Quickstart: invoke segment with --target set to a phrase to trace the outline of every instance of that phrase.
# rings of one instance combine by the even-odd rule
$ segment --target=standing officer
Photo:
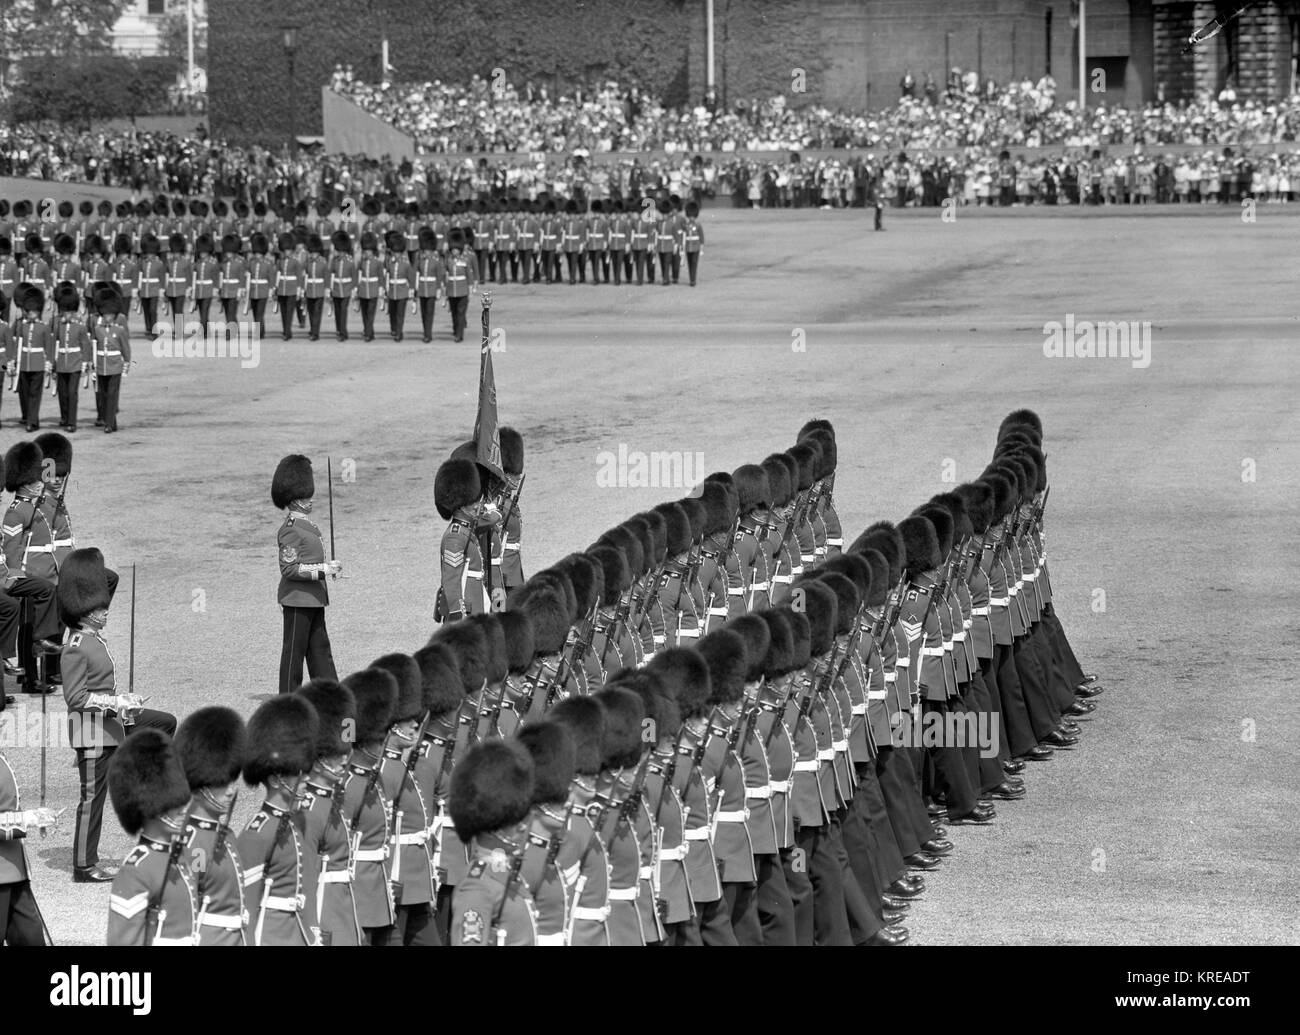
[[[214,242],[210,234],[200,233],[195,242],[195,260],[193,264],[191,284],[191,292],[198,314],[203,336],[207,338],[211,305],[217,294],[221,271],[220,265],[214,255]]]
[[[302,265],[301,274],[302,296],[305,301],[308,323],[310,342],[319,340],[321,322],[325,298],[327,293],[327,282],[330,278],[330,263],[324,255],[325,247],[322,239],[318,233],[310,233],[307,239],[307,256]]]
[[[119,232],[114,239],[114,259],[111,265],[112,275],[111,279],[117,286],[123,302],[121,313],[128,316],[132,294],[138,280],[138,266],[132,255],[132,241],[130,235],[124,232]]]
[[[275,265],[273,288],[281,318],[282,330],[282,340],[291,340],[293,315],[302,291],[303,272],[302,265],[294,253],[294,237],[292,232],[280,232],[277,241],[278,254]],[[323,286],[323,276],[318,280]],[[317,328],[319,323],[317,315]]]
[[[230,325],[237,324],[238,314],[238,304],[245,291],[247,268],[245,261],[240,257],[241,239],[236,233],[226,233],[221,240],[222,259],[219,280],[218,294],[227,325],[226,334],[230,334]]]
[[[516,253],[521,272],[522,283],[527,284],[539,278],[536,266],[537,251],[539,246],[540,223],[536,216],[534,204],[524,199],[520,204],[521,211],[516,220]]]
[[[580,279],[585,283],[584,255],[586,236],[586,225],[584,217],[579,215],[576,201],[571,199],[565,203],[565,217],[562,239],[563,249],[568,270],[568,282],[572,286]]]
[[[507,271],[514,259],[516,244],[514,215],[509,211],[508,203],[503,200],[498,205],[498,211],[493,232],[493,247],[496,258],[496,279],[499,284],[507,283]]]
[[[195,944],[197,907],[194,882],[187,860],[173,855],[173,846],[185,833],[189,788],[181,762],[168,734],[150,729],[128,740],[113,760],[107,780],[114,808],[124,830],[140,839],[113,880],[107,934],[108,946],[175,946]]]
[[[612,213],[607,224],[608,251],[609,263],[612,270],[614,284],[618,286],[622,284],[629,240],[630,222],[625,213],[624,203],[620,198],[612,202]]]
[[[449,523],[440,543],[441,581],[436,617],[446,622],[458,621],[467,614],[483,613],[487,610],[483,588],[483,558],[475,532],[482,491],[476,463],[469,460],[453,459],[443,463],[437,471],[434,487],[435,505],[440,516]]]
[[[445,304],[450,308],[453,327],[453,341],[458,342],[463,341],[469,296],[477,292],[478,277],[474,263],[465,251],[466,243],[463,232],[455,228],[448,237],[451,250],[447,263]]]
[[[661,283],[667,287],[676,277],[680,264],[678,236],[677,216],[668,200],[661,200],[658,206],[659,217],[655,224],[654,237],[654,250],[658,257]]]
[[[247,264],[246,270],[245,293],[248,309],[257,326],[257,333],[259,341],[265,337],[265,311],[275,283],[276,275],[275,263],[269,256],[269,240],[265,234],[259,231],[251,234],[250,245],[252,255]]]
[[[24,281],[16,289],[14,299],[21,316],[12,325],[12,348],[17,371],[21,421],[28,431],[38,430],[43,387],[48,371],[52,370],[54,355],[54,340],[49,327],[40,320],[45,302],[44,290],[36,284]]]
[[[405,253],[405,236],[397,230],[390,230],[385,238],[386,258],[384,269],[384,292],[386,296],[390,331],[393,340],[399,342],[403,340],[403,326],[415,281],[414,270]]]
[[[118,291],[111,285],[96,290],[95,305],[102,317],[91,330],[92,340],[92,358],[98,419],[95,426],[103,425],[106,434],[117,431],[117,413],[121,379],[129,369],[130,357],[129,333],[123,323],[118,321],[125,303]]]
[[[103,633],[108,620],[110,595],[102,554],[96,548],[74,550],[60,572],[58,601],[61,619],[68,627],[61,658],[64,697],[67,704],[70,742],[75,751],[80,783],[73,857],[73,883],[95,883],[113,880],[114,869],[100,866],[98,848],[110,762],[115,751],[132,735],[147,728],[171,735],[176,731],[176,717],[164,712],[142,708],[138,696],[118,692],[114,661]]]
[[[686,254],[690,285],[696,286],[699,259],[705,240],[704,231],[698,220],[699,204],[693,200],[686,203],[685,210],[685,219],[682,225],[682,247]]]
[[[608,283],[608,258],[606,254],[607,242],[607,225],[603,210],[603,202],[596,200],[591,205],[592,213],[588,220],[587,227],[586,248],[589,265],[591,269],[593,285],[603,282]]]
[[[374,319],[383,283],[383,265],[377,255],[378,241],[374,232],[363,231],[360,240],[361,255],[356,268],[356,296],[358,300],[363,326],[363,341],[369,342],[374,340]]]
[[[63,282],[56,287],[54,294],[56,310],[52,328],[54,364],[53,375],[56,379],[56,387],[60,413],[60,427],[65,428],[71,433],[76,431],[79,383],[83,372],[89,369],[91,361],[91,341],[84,323],[75,317],[79,302],[79,293],[71,283]]]
[[[330,261],[329,291],[338,341],[348,341],[348,304],[357,294],[357,264],[354,258],[351,238],[347,232],[338,229],[332,236],[333,254]]]
[[[419,305],[424,343],[431,342],[436,303],[443,290],[446,271],[442,260],[437,251],[438,239],[436,232],[427,227],[420,227],[418,234],[418,252],[415,258],[415,292]]]
[[[284,633],[280,666],[279,692],[286,695],[301,685],[304,660],[311,677],[337,680],[323,609],[330,603],[324,578],[338,575],[343,568],[340,562],[326,559],[321,530],[309,519],[314,493],[314,480],[310,459],[301,455],[289,455],[280,461],[274,474],[271,489],[272,503],[287,514],[278,535],[281,578],[277,598],[283,610]]]
[[[558,250],[563,232],[563,223],[557,214],[558,210],[555,200],[548,198],[544,206],[544,213],[539,225],[538,238],[542,274],[547,284],[559,281],[561,276],[559,267]]]
[[[147,234],[141,242],[142,255],[138,266],[135,288],[144,318],[146,334],[153,338],[155,325],[157,318],[159,300],[163,293],[163,284],[166,270],[160,255],[160,244],[158,238],[152,234]]]
[[[187,294],[190,289],[193,276],[193,264],[186,255],[187,245],[185,234],[179,231],[173,231],[168,238],[168,254],[163,283],[164,291],[173,327],[173,333],[177,335],[181,334],[184,321],[184,308]]]
[[[243,866],[229,827],[246,753],[246,731],[243,719],[230,708],[210,705],[193,712],[179,727],[174,741],[192,797],[188,809],[189,823],[185,830],[185,860],[194,876],[197,914],[196,929],[198,945],[245,946],[244,930],[249,922],[245,906]]]

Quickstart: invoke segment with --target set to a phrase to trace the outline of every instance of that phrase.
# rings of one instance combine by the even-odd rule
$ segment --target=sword
[[[135,641],[136,586],[136,564],[133,562],[131,576],[131,604],[130,619],[129,654],[128,694],[134,694]]]
[[[327,480],[328,502],[328,510],[330,534],[330,558],[332,562],[335,558],[335,539],[333,509],[332,482],[332,459],[327,456]]]

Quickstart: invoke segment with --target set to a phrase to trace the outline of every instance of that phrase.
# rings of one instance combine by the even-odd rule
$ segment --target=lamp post
[[[294,66],[295,54],[297,47],[297,25],[287,24],[281,27],[282,35],[282,41],[287,60],[289,87],[289,127],[290,151],[296,151],[296,88]]]

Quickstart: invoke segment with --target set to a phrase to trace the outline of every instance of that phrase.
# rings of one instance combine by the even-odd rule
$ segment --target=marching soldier
[[[110,592],[101,552],[95,548],[74,550],[61,570],[57,597],[61,618],[68,627],[60,662],[69,727],[70,742],[75,751],[80,783],[73,856],[73,883],[95,883],[113,880],[116,869],[100,865],[98,849],[104,801],[112,756],[131,737],[145,730],[161,731],[170,737],[177,729],[174,715],[142,707],[138,695],[119,692],[113,658],[103,632],[109,618]]]
[[[283,610],[284,633],[280,666],[279,693],[289,694],[301,684],[304,660],[312,678],[338,680],[324,618],[329,599],[325,579],[342,573],[341,562],[326,559],[321,531],[310,518],[315,488],[310,459],[301,455],[289,455],[280,461],[273,476],[271,494],[273,505],[287,513],[278,533],[279,560],[281,577],[277,598]]]
[[[247,308],[256,324],[258,339],[265,338],[265,312],[276,281],[276,264],[269,256],[269,241],[265,233],[257,231],[251,234],[250,245],[252,255],[247,264],[245,282],[245,296],[247,300]]]
[[[500,579],[493,582],[508,591],[523,585],[525,581],[521,557],[522,517],[519,495],[522,488],[524,461],[524,445],[521,433],[508,426],[501,426],[498,430],[501,450],[502,466],[506,479],[505,490],[506,501],[503,507],[504,533],[501,537],[502,551],[500,558],[493,561],[500,565]]]
[[[481,486],[477,466],[473,461],[454,459],[441,464],[435,478],[435,505],[440,516],[449,522],[440,545],[441,569],[441,585],[436,615],[441,621],[454,622],[469,614],[485,613],[489,608],[484,587],[484,563],[476,532],[478,522],[483,511]]]
[[[132,257],[134,249],[130,234],[119,232],[115,237],[113,246],[114,258],[111,264],[111,279],[117,286],[122,299],[122,315],[129,315],[132,293],[136,287],[139,272],[136,260]]]
[[[593,285],[603,282],[608,283],[608,258],[606,254],[607,244],[607,227],[603,209],[603,202],[596,200],[591,205],[591,215],[587,221],[586,251],[591,272]]]
[[[556,202],[548,197],[544,207],[544,215],[540,222],[538,233],[539,254],[542,274],[547,285],[560,281],[561,275],[559,264],[559,248],[563,233],[563,221],[559,218]]]
[[[91,233],[86,238],[81,291],[89,318],[93,311],[93,285],[98,282],[107,282],[111,277],[111,267],[106,256],[104,238],[99,233]],[[4,260],[0,257],[0,268]],[[0,250],[4,246],[0,241]],[[4,276],[0,271],[0,280]]]
[[[562,246],[568,271],[568,282],[571,287],[581,279],[585,284],[585,272],[583,260],[586,244],[586,225],[584,217],[579,214],[577,202],[571,199],[565,203],[566,216],[563,225]]]
[[[107,937],[109,947],[195,945],[197,906],[193,876],[182,853],[190,791],[181,762],[169,736],[158,730],[145,730],[129,739],[113,758],[107,781],[114,809],[124,830],[139,839],[112,881]]]
[[[7,322],[0,321],[0,376],[9,375],[16,378],[16,374],[10,374],[10,365],[14,363],[16,368],[17,357],[10,327]],[[3,384],[0,384],[0,401],[2,401],[5,393]]]
[[[404,253],[405,237],[398,230],[390,230],[386,237],[386,260],[384,268],[384,293],[386,297],[390,331],[393,340],[399,342],[403,340],[403,327],[415,280],[414,268]]]
[[[330,680],[311,680],[296,691],[314,706],[319,720],[315,745],[315,763],[307,776],[304,789],[304,840],[308,853],[319,857],[319,867],[306,875],[320,930],[321,945],[361,945],[361,937],[352,885],[351,833],[342,806],[349,775],[347,765],[357,718],[355,697],[349,688]]]
[[[184,233],[176,229],[168,237],[168,255],[163,280],[164,293],[173,326],[173,334],[180,335],[184,322],[186,297],[190,294],[194,277],[194,263],[187,257],[187,241]]]
[[[346,231],[335,231],[331,239],[333,253],[330,263],[330,296],[338,342],[348,340],[348,303],[358,296],[357,263],[353,256],[352,239]]]
[[[356,703],[355,739],[349,762],[343,805],[344,817],[352,836],[353,893],[362,944],[387,944],[395,917],[390,879],[389,819],[392,807],[380,779],[384,744],[397,705],[398,687],[392,674],[382,669],[368,669],[348,676],[342,683],[353,692]]]
[[[534,768],[534,783],[528,830],[528,841],[520,871],[520,877],[534,902],[538,945],[565,945],[568,889],[557,859],[569,824],[569,791],[573,779],[576,750],[572,736],[562,724],[543,719],[530,724],[519,732],[518,741],[530,754]]]
[[[146,334],[153,338],[155,325],[157,318],[159,301],[164,289],[165,266],[160,255],[160,243],[157,237],[149,233],[141,240],[141,257],[137,271],[135,290],[144,319]]]
[[[437,301],[444,289],[445,268],[438,251],[438,235],[429,227],[420,227],[417,240],[419,250],[414,259],[415,267],[415,295],[418,300],[423,332],[423,340],[426,344],[432,341],[433,323]]]
[[[122,376],[126,376],[131,361],[129,335],[123,321],[125,300],[113,284],[96,289],[94,302],[101,318],[91,329],[92,372],[94,376],[97,415],[96,426],[103,426],[105,433],[116,433],[118,404]]]
[[[275,263],[273,288],[280,314],[282,329],[282,340],[291,340],[293,316],[301,294],[303,274],[302,265],[294,253],[295,246],[293,233],[281,232],[277,240],[278,255]],[[324,278],[321,274],[318,279],[322,287]],[[316,334],[319,324],[319,314],[316,320]]]
[[[83,275],[81,265],[74,256],[76,241],[70,232],[60,232],[55,236],[53,244],[56,257],[51,266],[51,284],[67,281],[77,287],[82,283]]]
[[[307,843],[300,791],[303,779],[313,766],[320,719],[307,698],[292,693],[264,701],[249,719],[243,777],[247,786],[264,789],[264,801],[237,840],[237,851],[243,866],[245,903],[249,916],[245,939],[254,946],[304,946],[320,944],[314,898],[308,898],[308,873],[314,873],[319,864],[313,846]]]
[[[369,342],[374,340],[374,319],[380,296],[383,291],[384,273],[383,264],[377,255],[378,239],[373,232],[363,231],[360,240],[361,256],[357,263],[356,284],[356,293],[363,325],[363,341]]]
[[[219,275],[218,294],[226,323],[226,335],[229,336],[231,328],[237,324],[239,303],[245,295],[247,276],[247,265],[241,254],[242,243],[239,234],[228,232],[221,238],[221,270]]]
[[[34,233],[28,235],[25,242],[26,248],[23,264],[25,279],[41,286],[48,291],[52,284],[52,272],[44,254],[44,241],[40,235]]]
[[[181,723],[173,744],[182,764],[191,796],[184,835],[185,861],[194,877],[196,904],[196,943],[202,946],[244,946],[249,919],[245,904],[243,864],[229,826],[247,750],[245,721],[231,708],[210,705],[194,712]]]
[[[30,833],[39,830],[43,838],[49,831],[57,829],[59,815],[45,806],[24,809],[15,775],[5,756],[0,751],[0,945],[47,945],[44,921],[31,887],[30,870],[23,842]],[[5,719],[0,709],[0,732],[4,729]]]
[[[72,433],[76,432],[79,388],[83,373],[89,370],[92,360],[90,336],[84,323],[75,317],[80,301],[78,290],[70,283],[62,282],[56,288],[54,294],[56,313],[52,322],[53,350],[53,368],[60,414],[59,426]]]
[[[704,231],[698,220],[699,212],[699,204],[693,200],[686,203],[685,210],[685,219],[682,225],[682,247],[686,255],[690,286],[695,287],[699,261],[705,241]]]
[[[13,241],[7,236],[0,233],[0,324],[8,324],[10,317],[10,307],[17,286],[21,278],[20,268],[13,256]]]
[[[221,265],[214,256],[214,240],[208,233],[200,233],[195,240],[195,259],[192,270],[191,291],[204,338],[207,340],[211,306],[219,291],[221,276]]]
[[[46,302],[43,287],[25,281],[17,287],[14,298],[21,317],[13,323],[12,340],[22,422],[28,432],[38,430],[43,388],[54,361],[54,338],[49,327],[40,319]]]
[[[308,319],[309,341],[319,341],[321,321],[331,270],[329,261],[325,256],[325,245],[319,234],[311,233],[307,239],[307,257],[301,269],[302,296],[305,302]]]
[[[446,286],[445,305],[451,310],[453,341],[458,342],[463,340],[469,296],[477,292],[478,278],[474,263],[465,251],[466,243],[463,232],[456,228],[449,236],[450,254],[448,258],[445,278]]]
[[[615,286],[621,286],[624,276],[624,265],[626,261],[629,242],[630,222],[625,213],[625,207],[622,199],[616,199],[612,204],[612,213],[607,224],[609,266],[611,267]]]

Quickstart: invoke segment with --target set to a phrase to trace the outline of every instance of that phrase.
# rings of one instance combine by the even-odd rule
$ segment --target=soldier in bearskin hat
[[[136,846],[127,856],[112,882],[107,938],[108,946],[195,945],[198,902],[189,860],[182,853],[190,791],[183,766],[169,735],[157,730],[146,730],[131,738],[117,752],[109,769],[107,781],[114,809],[125,831],[140,838]]]
[[[475,532],[478,507],[482,498],[482,488],[476,464],[472,460],[454,459],[443,463],[436,474],[434,487],[435,505],[440,516],[449,523],[440,543],[441,583],[435,616],[446,622],[456,621],[468,614],[483,613],[488,607],[483,587],[484,572],[482,555]]]
[[[13,242],[7,234],[0,233],[0,325],[9,323],[11,301],[16,287],[21,275],[18,263],[13,256]]]
[[[558,863],[558,854],[569,822],[568,805],[569,789],[574,776],[576,749],[573,739],[566,727],[553,721],[543,720],[531,723],[519,732],[517,740],[531,755],[534,767],[533,793],[529,819],[528,842],[520,872],[535,905],[538,945],[563,945],[567,918],[566,884]]]
[[[275,260],[273,291],[276,297],[281,319],[282,339],[288,342],[292,337],[293,316],[302,296],[303,266],[295,253],[295,239],[292,232],[285,231],[279,234],[277,240],[277,256]]]
[[[163,281],[164,296],[167,300],[169,313],[174,327],[178,334],[183,323],[185,299],[191,288],[191,283],[194,273],[194,264],[187,256],[187,242],[185,234],[178,229],[172,232],[168,238],[168,250]]]
[[[181,723],[174,742],[192,797],[188,808],[189,823],[185,830],[186,858],[195,879],[197,903],[197,943],[201,945],[236,946],[246,945],[245,929],[250,922],[245,904],[243,865],[229,827],[247,750],[245,722],[234,710],[220,706],[209,706],[195,711]]]
[[[76,545],[66,501],[66,484],[71,468],[73,449],[71,441],[59,432],[47,432],[36,437],[35,443],[41,450],[46,462],[42,464],[42,477],[45,484],[43,515],[51,531],[52,554],[55,578]],[[117,571],[106,569],[110,600],[114,595],[119,581]]]
[[[329,291],[338,341],[348,340],[347,316],[348,312],[348,303],[356,297],[358,285],[357,280],[357,263],[353,253],[353,244],[350,236],[345,230],[336,230],[330,238],[333,250],[329,270]]]
[[[265,233],[258,231],[251,234],[250,241],[251,256],[247,262],[245,274],[245,296],[247,300],[247,310],[255,321],[259,340],[265,337],[265,313],[276,279],[275,263],[269,256],[269,241]]]
[[[283,610],[284,629],[279,678],[279,692],[286,695],[301,685],[304,660],[312,678],[337,680],[337,676],[325,622],[325,609],[330,601],[324,579],[342,573],[342,563],[327,559],[320,529],[310,518],[315,487],[311,464],[307,457],[295,454],[283,458],[277,466],[272,482],[272,503],[287,514],[277,534],[281,577],[277,598]]]
[[[221,274],[221,266],[214,254],[216,245],[211,235],[205,232],[196,236],[194,248],[195,252],[190,288],[203,334],[206,340],[212,303],[219,290]]]
[[[49,327],[41,319],[45,304],[45,292],[43,286],[25,281],[15,289],[14,303],[20,314],[11,327],[13,358],[17,372],[21,421],[28,431],[38,430],[43,387],[54,361],[54,337]]]
[[[78,883],[111,881],[115,871],[99,864],[98,846],[109,765],[114,752],[135,732],[152,728],[170,735],[176,731],[176,718],[168,713],[142,707],[138,696],[120,691],[104,632],[109,616],[110,595],[102,554],[95,548],[74,550],[59,573],[58,602],[62,619],[69,629],[60,655],[64,697],[67,706],[70,742],[75,752],[80,784],[73,858],[73,881]]]
[[[31,887],[30,870],[23,842],[29,834],[38,831],[44,836],[57,828],[59,816],[54,810],[44,807],[24,808],[15,775],[4,754],[0,751],[0,945],[47,945],[45,924]],[[0,733],[5,732],[5,717],[0,713]]]
[[[53,539],[46,517],[44,498],[47,490],[44,482],[45,458],[38,443],[24,441],[15,444],[5,453],[3,469],[5,490],[15,494],[4,516],[0,540],[3,546],[4,591],[13,598],[28,598],[33,609],[33,635],[40,645],[57,648],[59,633],[58,619],[54,611],[54,596],[57,571],[51,546]],[[16,651],[12,643],[5,642],[5,655],[16,666]]]
[[[525,581],[521,556],[522,518],[519,495],[522,485],[524,470],[524,445],[522,435],[510,426],[502,426],[498,429],[501,452],[501,460],[505,478],[504,492],[506,499],[502,506],[504,522],[501,557],[493,561],[500,566],[500,579],[494,579],[494,585],[501,585],[508,591],[522,585]]]
[[[533,798],[534,768],[531,755],[518,741],[491,740],[473,746],[453,771],[449,809],[459,838],[470,848],[470,862],[466,879],[456,886],[450,923],[451,945],[535,945],[537,934],[529,887],[520,877],[520,867],[527,842],[527,821]]]
[[[342,807],[348,775],[347,763],[355,733],[357,717],[356,699],[349,688],[331,680],[311,680],[296,691],[313,705],[319,718],[315,748],[315,762],[306,779],[303,798],[305,844],[319,856],[319,866],[304,875],[314,903],[323,945],[360,945],[361,934],[352,887],[351,833]]]
[[[245,935],[251,945],[311,946],[319,943],[319,928],[315,916],[315,900],[307,897],[306,873],[314,872],[319,865],[313,845],[306,843],[300,784],[314,765],[319,718],[312,704],[303,696],[292,694],[266,700],[254,713],[247,726],[247,747],[242,776],[249,787],[263,787],[265,796],[261,806],[237,840],[237,849],[244,868],[245,898],[250,920]]]
[[[116,283],[96,287],[93,303],[101,318],[91,327],[92,344],[91,348],[97,413],[96,426],[102,426],[106,434],[116,432],[118,404],[122,377],[127,374],[131,360],[129,334],[125,321],[125,301]]]
[[[239,302],[245,295],[247,279],[247,264],[241,256],[242,242],[239,234],[227,232],[223,235],[220,242],[221,253],[220,270],[218,278],[217,293],[227,324],[231,325],[237,323]]]
[[[132,256],[134,248],[131,238],[127,233],[119,232],[114,239],[113,248],[114,258],[111,264],[111,280],[118,285],[123,299],[122,314],[126,315],[129,311],[132,294],[138,280],[138,264]]]
[[[310,341],[319,340],[321,322],[330,279],[330,261],[325,257],[326,245],[318,233],[308,233],[305,242],[306,256],[301,263],[301,298],[305,306]]]
[[[57,283],[66,281],[76,285],[82,282],[82,269],[74,254],[76,247],[76,241],[72,234],[67,232],[60,232],[54,237],[53,246],[56,257],[51,270],[51,283]]]
[[[159,239],[150,232],[141,240],[141,256],[138,266],[136,285],[136,292],[144,319],[146,334],[153,338],[160,299],[163,293],[166,268],[161,256],[161,247]]]
[[[383,280],[391,335],[394,341],[402,342],[405,319],[415,285],[415,271],[405,252],[405,239],[402,233],[395,229],[388,231],[385,237],[385,258]]]
[[[356,296],[363,326],[363,341],[372,341],[374,337],[374,320],[381,294],[384,288],[384,266],[378,255],[379,240],[375,233],[365,230],[360,237],[360,257],[357,262],[356,273]]]
[[[418,233],[418,251],[414,258],[415,296],[418,300],[424,343],[431,343],[433,323],[437,300],[445,290],[446,269],[438,250],[438,234],[428,226],[421,226]]]
[[[73,284],[65,282],[57,285],[54,291],[56,314],[53,325],[53,370],[60,413],[59,427],[76,432],[79,387],[82,375],[90,366],[92,359],[91,339],[84,322],[75,318],[80,301],[77,289]]]
[[[478,278],[477,265],[468,253],[466,235],[458,227],[449,234],[449,255],[447,260],[445,277],[446,287],[445,305],[451,310],[453,340],[459,342],[463,340],[466,324],[466,315],[469,297],[478,291]]]

